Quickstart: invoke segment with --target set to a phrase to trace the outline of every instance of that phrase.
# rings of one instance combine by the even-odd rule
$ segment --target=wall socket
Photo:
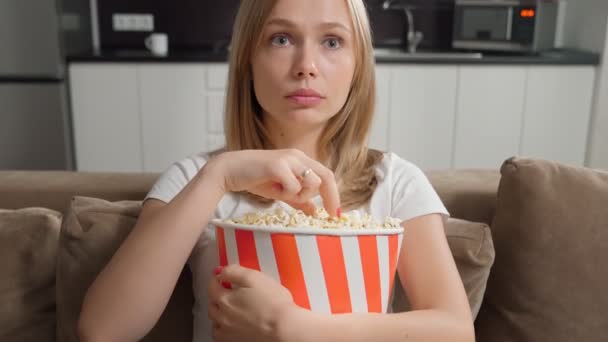
[[[127,14],[123,13],[117,13],[112,16],[113,22],[113,31],[141,31],[145,32],[154,31],[154,16],[151,14],[135,14],[131,13]]]

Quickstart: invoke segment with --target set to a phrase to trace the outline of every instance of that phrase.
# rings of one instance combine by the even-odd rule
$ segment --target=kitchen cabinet
[[[411,66],[392,66],[392,80],[390,90],[390,125],[389,129],[390,149],[400,156],[412,162],[423,169],[446,169],[451,167],[452,159],[452,148],[454,135],[455,111],[457,96],[458,66],[435,66],[413,65]]]
[[[205,113],[208,126],[206,140],[206,150],[215,150],[225,146],[224,123],[224,113],[226,94],[225,95],[228,78],[228,67],[226,63],[206,64],[208,72],[207,79],[207,89],[206,93],[207,103],[207,109]]]
[[[207,102],[205,79],[206,68],[202,65],[192,64],[145,64],[138,67],[138,84],[141,113],[141,128],[143,151],[144,171],[155,171],[164,170],[173,162],[184,157],[206,149],[207,141],[208,119],[206,114]]]
[[[382,64],[376,67],[377,95],[376,110],[370,134],[370,148],[394,152],[425,170],[457,168],[498,168],[506,158],[516,155],[544,158],[582,166],[585,157],[595,75],[594,66],[570,66]],[[216,149],[225,143],[223,117],[228,70],[226,63],[71,63],[69,68],[77,169],[83,171],[137,171],[161,172],[172,162],[194,153]]]
[[[594,86],[595,68],[586,66],[530,66],[522,67],[510,66],[488,67],[471,66],[460,68],[460,76],[456,126],[453,168],[498,168],[506,158],[512,156],[533,157],[547,159],[578,166],[584,166]]]
[[[573,165],[584,165],[592,105],[595,77],[595,71],[589,67],[538,67],[529,69],[526,86],[527,92],[525,104],[522,137],[521,154],[533,157],[538,157]]]
[[[389,148],[389,136],[388,132],[389,128],[390,92],[391,86],[391,68],[387,66],[378,66],[376,69],[376,108],[370,134],[369,143],[369,147],[375,149],[382,151],[387,151]]]
[[[225,91],[228,75],[228,68],[226,63],[129,63],[121,64],[71,63],[70,71],[74,121],[79,124],[74,126],[77,149],[77,169],[91,171],[132,171],[161,172],[173,162],[191,154],[216,149],[225,145],[224,124]],[[382,100],[377,102],[369,146],[382,150],[388,150],[388,121],[389,69],[378,71],[379,96]],[[96,145],[107,146],[103,153],[93,153]],[[112,125],[124,125],[119,129],[110,128]]]
[[[137,69],[131,65],[95,64],[71,64],[69,71],[69,75],[71,94],[72,120],[76,162],[76,169],[80,171],[112,171],[135,172],[143,171],[143,161]]]
[[[506,158],[519,154],[519,150],[525,94],[526,69],[522,67],[502,66],[468,66],[460,67],[458,89],[458,97],[456,109],[456,123],[454,131],[454,168],[498,168]]]
[[[194,153],[215,149],[224,145],[223,121],[224,89],[227,77],[227,67],[222,64],[177,63],[147,64],[87,64],[70,64],[70,75],[77,167],[80,171],[108,171],[161,172],[173,162]]]

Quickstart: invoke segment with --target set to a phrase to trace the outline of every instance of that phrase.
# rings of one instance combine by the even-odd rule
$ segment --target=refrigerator
[[[60,2],[56,0],[0,0],[0,170],[74,170],[74,163],[65,61],[65,55],[71,49],[67,43],[73,42],[73,49],[83,48],[86,44],[82,38],[90,32],[90,28],[83,28],[87,23],[87,9],[77,3],[89,2],[78,0]],[[73,12],[63,12],[66,7],[72,6]]]

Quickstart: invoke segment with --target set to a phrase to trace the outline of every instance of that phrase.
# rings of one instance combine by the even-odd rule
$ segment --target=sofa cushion
[[[459,219],[449,218],[445,227],[446,234],[449,246],[453,255],[460,275],[467,293],[473,316],[476,317],[482,302],[486,288],[487,280],[495,257],[493,244],[490,229],[488,225],[484,223],[477,223]],[[410,311],[410,306],[398,276],[396,277],[393,302],[392,307],[394,312]]]
[[[55,341],[55,271],[57,250],[61,220],[61,214],[52,210],[40,208],[29,208],[17,210],[0,210],[0,341]]]
[[[482,222],[490,225],[493,219],[496,203],[496,195],[500,178],[500,173],[496,170],[470,169],[458,169],[456,170],[433,170],[426,173],[431,183],[452,217],[475,222]]]
[[[476,323],[478,341],[484,342],[519,341],[596,341],[605,340],[608,333],[608,274],[605,269],[608,255],[608,173],[587,169],[571,167],[541,160],[513,158],[504,163],[501,170],[502,176],[498,192],[497,210],[492,229],[496,251],[496,260],[488,282],[486,296]]]
[[[109,202],[101,199],[82,197],[75,197],[67,211],[62,225],[57,265],[57,302],[58,338],[60,342],[77,342],[77,323],[85,293],[96,276],[107,263],[122,242],[133,228],[141,209],[141,201],[131,201]],[[167,308],[158,323],[143,341],[192,341],[192,313],[193,298],[189,271],[185,268]]]

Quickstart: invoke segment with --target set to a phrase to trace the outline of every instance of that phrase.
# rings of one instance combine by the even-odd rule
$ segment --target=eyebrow
[[[280,18],[273,18],[268,21],[266,25],[269,26],[273,25],[282,26],[293,28],[297,27],[297,25],[292,21],[286,19]],[[337,22],[324,22],[320,24],[318,26],[329,29],[334,28],[340,29],[350,33],[351,31],[347,26],[341,23]]]

